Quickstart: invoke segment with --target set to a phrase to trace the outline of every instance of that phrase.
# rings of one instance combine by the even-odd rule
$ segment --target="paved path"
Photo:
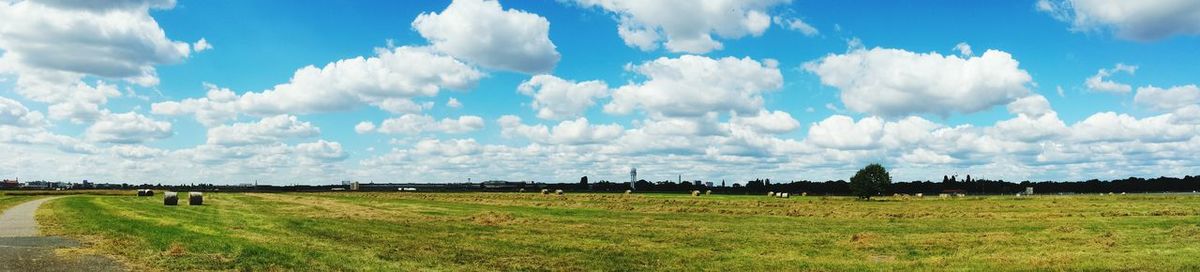
[[[0,271],[122,271],[121,265],[110,259],[98,256],[85,255],[81,256],[61,256],[53,251],[58,248],[79,247],[79,242],[62,237],[43,237],[39,235],[36,219],[36,211],[43,203],[59,197],[51,197],[30,201],[10,208],[0,215]]]
[[[35,216],[38,208],[45,202],[58,197],[48,197],[26,202],[10,208],[0,215],[0,237],[29,237],[38,236],[39,233]]]

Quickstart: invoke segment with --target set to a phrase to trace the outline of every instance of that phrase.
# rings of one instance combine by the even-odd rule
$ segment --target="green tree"
[[[870,164],[856,173],[850,180],[850,189],[855,195],[862,199],[870,199],[870,197],[884,193],[890,185],[891,181],[890,175],[884,167],[879,164]]]

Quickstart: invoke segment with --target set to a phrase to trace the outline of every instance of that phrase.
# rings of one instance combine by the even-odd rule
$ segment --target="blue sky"
[[[319,184],[345,180],[389,182],[451,182],[488,179],[570,181],[582,176],[620,181],[633,166],[648,179],[746,180],[760,177],[781,180],[843,179],[866,163],[883,162],[899,180],[934,180],[947,173],[1016,180],[1108,178],[1195,174],[1200,162],[1188,155],[1200,150],[1200,90],[1196,87],[1200,56],[1192,51],[1200,41],[1200,5],[1186,1],[1113,2],[1092,0],[863,2],[786,0],[646,2],[614,0],[542,1],[432,1],[297,3],[290,1],[196,1],[146,0],[107,3],[15,1],[0,2],[0,7],[0,124],[0,148],[18,156],[0,164],[0,174],[24,179],[239,183],[257,180],[275,184]]]

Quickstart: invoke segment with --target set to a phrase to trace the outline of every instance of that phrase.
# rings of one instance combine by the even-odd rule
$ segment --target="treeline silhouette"
[[[1013,194],[1025,192],[1027,187],[1032,187],[1035,194],[1086,193],[1123,193],[1178,192],[1190,192],[1200,190],[1200,176],[1145,178],[1134,177],[1104,181],[1094,179],[1083,181],[1037,181],[1012,182],[1001,180],[977,179],[966,178],[962,180],[947,176],[940,182],[923,181],[895,182],[888,188],[887,194],[897,193],[902,194],[933,194],[945,192],[958,192],[972,194]],[[848,182],[843,180],[833,180],[821,182],[806,181],[773,182],[769,179],[758,179],[722,186],[718,182],[711,187],[692,181],[675,182],[671,181],[650,182],[645,180],[640,180],[634,184],[635,191],[664,192],[675,192],[695,190],[710,190],[720,193],[744,194],[755,193],[778,192],[807,193],[813,195],[850,195],[851,191]],[[579,191],[623,191],[631,188],[628,182],[615,183],[606,181],[591,183],[578,183],[544,184],[545,188]]]

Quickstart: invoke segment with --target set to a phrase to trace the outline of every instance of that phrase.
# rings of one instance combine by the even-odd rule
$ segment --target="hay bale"
[[[174,206],[178,205],[178,197],[176,192],[166,192],[162,195],[164,195],[164,205],[169,206]]]
[[[800,196],[807,196],[807,192],[802,192],[802,195]]]
[[[705,193],[705,195],[710,195],[712,194],[712,190],[706,190]]]
[[[775,195],[775,193],[773,192],[769,192],[768,191],[767,196],[772,197],[776,196]]]
[[[190,192],[189,195],[189,205],[197,206],[199,205],[203,205],[203,197],[202,193],[198,192]]]
[[[701,193],[697,190],[693,190],[692,192],[691,190],[691,195],[694,196],[699,196],[700,194]]]
[[[549,190],[547,189],[543,189],[539,192],[541,192],[541,194],[545,195],[549,194]]]
[[[923,193],[919,193],[915,194],[916,197],[919,198],[923,198]]]
[[[788,193],[780,193],[781,196],[779,197],[784,198],[790,198],[790,194]]]
[[[628,195],[632,193],[632,191],[630,190],[625,190],[624,194]]]
[[[525,190],[524,188],[520,188],[519,191],[520,192],[522,193],[526,191]]]
[[[154,194],[152,190],[148,189],[139,189],[137,192],[137,196],[153,196]]]
[[[564,193],[564,191],[560,189],[556,190],[555,189],[555,194],[558,195],[563,195]]]

